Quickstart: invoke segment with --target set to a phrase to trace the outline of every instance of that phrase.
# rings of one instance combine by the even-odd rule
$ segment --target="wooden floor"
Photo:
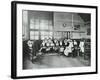
[[[55,55],[46,54],[44,55],[40,57],[39,56],[36,60],[35,59],[33,63],[29,60],[27,56],[24,58],[23,65],[23,69],[35,69],[50,68],[56,68],[71,67],[79,67],[90,66],[90,61],[89,60],[85,60],[81,57],[79,57],[79,56],[74,58],[72,57],[67,57],[63,55],[59,55],[55,54]]]

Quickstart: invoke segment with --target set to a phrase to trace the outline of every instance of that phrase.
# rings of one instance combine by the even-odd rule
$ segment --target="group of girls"
[[[84,53],[84,42],[85,41],[81,40],[78,45],[78,42],[76,40],[66,39],[60,40],[54,39],[48,38],[50,39],[44,39],[42,42],[41,47],[39,51],[43,53],[53,53],[54,52],[65,55],[65,56],[69,56],[70,55],[74,57],[76,57],[78,54],[78,52]]]
[[[85,51],[84,48],[85,43],[84,40],[77,41],[77,40],[66,39],[56,40],[58,39],[53,39],[49,38],[49,39],[40,40],[36,40],[34,41],[28,40],[28,41],[23,43],[23,52],[26,53],[27,53],[31,56],[29,57],[33,59],[32,60],[36,58],[37,58],[38,55],[46,54],[53,53],[51,54],[56,53],[57,53],[61,55],[68,56],[76,57],[76,56],[84,54]]]

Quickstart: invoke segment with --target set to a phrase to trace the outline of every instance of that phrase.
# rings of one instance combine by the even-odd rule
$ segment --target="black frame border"
[[[63,4],[51,3],[47,3],[37,2],[33,2],[19,1],[12,1],[11,4],[11,78],[16,79],[30,78],[34,78],[47,77],[63,76],[67,76],[71,75],[69,76],[76,75],[80,75],[93,74],[97,74],[98,72],[98,7],[96,6],[80,5],[67,4]],[[16,38],[17,30],[17,4],[21,4],[34,5],[43,5],[56,6],[65,7],[63,6],[68,7],[72,7],[87,8],[92,8],[96,9],[96,21],[95,19],[96,23],[96,34],[95,32],[96,36],[95,38],[96,40],[96,52],[95,50],[96,54],[96,66],[95,64],[96,68],[96,71],[94,72],[90,72],[76,73],[72,73],[60,74],[56,74],[44,75],[30,76],[32,75],[28,76],[24,76],[18,77],[17,74],[17,42]]]

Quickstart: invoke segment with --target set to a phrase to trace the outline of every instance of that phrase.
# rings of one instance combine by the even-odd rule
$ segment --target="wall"
[[[72,14],[68,13],[56,12],[54,12],[54,30],[57,31],[68,31],[72,30]],[[63,27],[63,23],[64,25],[66,22],[67,26],[68,27]]]
[[[81,18],[81,17],[74,13],[62,12],[54,12],[54,29],[58,31],[74,31],[73,25],[76,24],[74,25],[79,24],[82,26],[83,23],[84,25],[84,22]],[[66,27],[63,27],[63,24],[66,24]]]
[[[23,10],[22,20],[23,18],[22,23],[22,32],[23,34],[22,35],[25,40],[28,40],[29,38],[29,29],[28,16],[28,11]]]
[[[72,38],[77,38],[75,39],[80,38],[86,38],[87,37],[86,32],[87,32],[87,28],[84,24],[84,22],[82,18],[76,13],[72,13],[58,12],[54,12],[54,31],[71,31],[72,35]],[[74,25],[80,25],[80,29],[78,30],[74,30]],[[66,25],[64,28],[63,25],[66,24]],[[89,25],[89,27],[90,27],[90,26]]]

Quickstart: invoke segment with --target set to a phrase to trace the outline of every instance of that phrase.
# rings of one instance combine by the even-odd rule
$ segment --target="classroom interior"
[[[23,53],[23,69],[36,69],[51,68],[55,68],[72,67],[80,67],[91,66],[91,14],[85,13],[81,13],[65,12],[61,12],[43,11],[25,10],[23,10],[22,15],[22,29]],[[49,51],[45,51],[39,50],[44,46],[41,46],[43,42],[45,39],[49,39],[53,41],[54,40],[56,39],[58,41],[63,41],[66,39],[68,43],[68,39],[69,40],[73,42],[74,40],[78,43],[77,44],[76,56],[73,57],[74,52],[73,51],[66,56],[64,52],[65,49],[66,49],[66,45],[65,47],[62,53],[61,51],[60,53],[60,49],[61,47],[62,46],[58,45],[58,51],[52,50],[54,51],[48,50]],[[84,53],[80,52],[80,48],[79,45],[82,40],[84,41]],[[76,46],[73,46],[73,50],[74,48]],[[56,46],[54,45],[52,46],[54,47]],[[63,44],[62,47],[64,47]],[[50,49],[51,47],[51,46],[49,47]],[[37,46],[38,48],[38,49],[36,48]],[[46,45],[45,47],[47,48]]]

